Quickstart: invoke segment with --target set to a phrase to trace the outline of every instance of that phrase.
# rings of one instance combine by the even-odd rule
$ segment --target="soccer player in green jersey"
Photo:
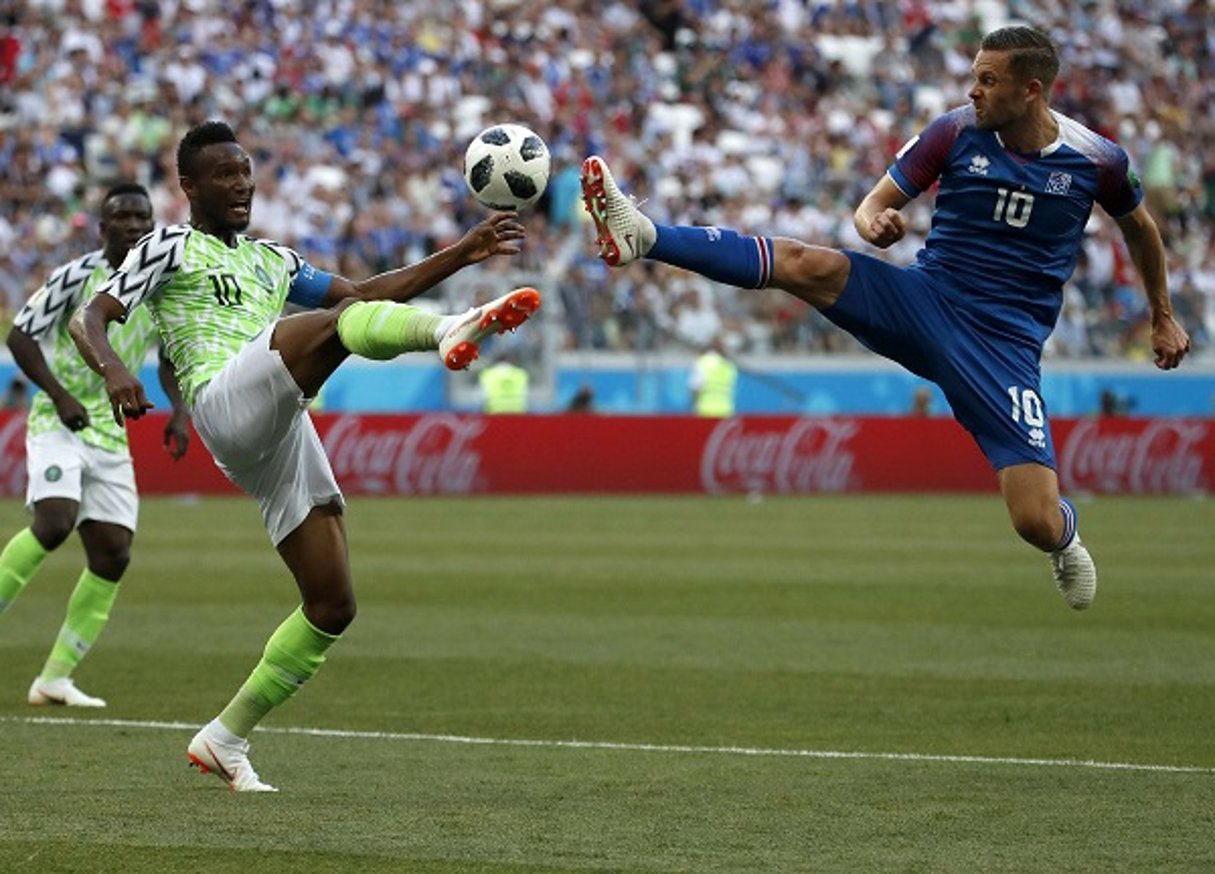
[[[180,183],[190,203],[190,222],[156,231],[131,251],[120,269],[73,322],[72,334],[90,367],[103,375],[115,419],[139,417],[149,406],[140,383],[114,352],[106,336],[107,324],[127,318],[141,305],[152,310],[200,436],[227,477],[258,500],[269,536],[296,581],[303,603],[271,635],[261,659],[233,699],[187,746],[188,759],[203,771],[216,774],[236,791],[273,791],[249,764],[247,737],[255,725],[318,671],[329,648],[354,618],[355,604],[343,517],[344,500],[306,408],[327,379],[350,354],[382,360],[416,350],[437,350],[448,369],[464,369],[476,358],[484,338],[522,324],[541,304],[535,289],[518,289],[461,315],[435,316],[403,304],[463,268],[493,256],[518,254],[525,231],[513,213],[495,213],[469,230],[460,240],[417,263],[357,282],[316,270],[290,248],[246,236],[255,190],[251,159],[226,123],[209,120],[189,130],[178,145],[177,162]],[[280,317],[287,301],[307,307],[312,311]]]
[[[104,381],[84,364],[68,332],[69,318],[116,269],[134,244],[153,229],[153,210],[147,191],[138,184],[120,184],[110,189],[102,200],[99,225],[104,247],[59,267],[21,309],[6,340],[16,363],[40,391],[34,398],[26,421],[27,504],[32,510],[32,524],[15,534],[0,553],[0,614],[7,610],[44,561],[77,528],[86,554],[86,565],[69,600],[65,620],[40,675],[34,679],[28,693],[29,704],[104,707],[106,702],[77,688],[71,674],[104,629],[128,563],[138,515],[138,493],[125,429],[114,421]],[[140,313],[111,333],[111,343],[128,367],[137,369],[158,339],[149,313]],[[185,408],[171,367],[162,358],[159,376],[174,409],[164,428],[165,445],[176,460],[185,453],[189,435]]]

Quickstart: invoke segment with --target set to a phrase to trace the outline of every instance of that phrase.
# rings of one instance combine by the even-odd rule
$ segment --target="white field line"
[[[1091,760],[909,753],[766,748],[730,746],[670,745],[597,741],[492,738],[436,734],[345,730],[298,727],[258,727],[257,733],[370,740],[443,743],[468,745],[637,752],[678,755],[682,754],[837,760],[867,760],[924,763],[999,765],[1031,767],[1062,767],[1117,771],[1215,775],[1215,767],[1111,762]],[[153,730],[195,731],[200,727],[194,723],[112,719],[75,719],[71,718],[0,716],[0,722],[77,727],[110,727]]]

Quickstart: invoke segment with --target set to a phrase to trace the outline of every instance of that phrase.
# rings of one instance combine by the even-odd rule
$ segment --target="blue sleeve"
[[[900,150],[888,171],[895,184],[909,197],[915,197],[932,186],[947,167],[950,153],[962,130],[970,119],[965,107],[939,116]]]
[[[1111,217],[1120,218],[1132,212],[1143,199],[1144,194],[1141,181],[1135,172],[1130,168],[1129,155],[1121,148],[1112,144],[1099,161],[1098,186],[1096,200]]]
[[[301,260],[300,268],[292,281],[287,297],[288,302],[309,308],[319,308],[324,302],[332,281],[332,274],[318,270],[308,263]]]

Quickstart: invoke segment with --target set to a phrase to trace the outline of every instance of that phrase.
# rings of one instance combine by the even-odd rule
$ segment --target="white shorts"
[[[28,477],[26,499],[27,508],[44,499],[57,498],[69,499],[78,503],[77,523],[92,521],[116,524],[134,532],[137,524],[139,502],[133,465],[130,456],[100,449],[85,443],[78,434],[61,429],[27,438],[26,447]]]
[[[276,546],[302,523],[313,507],[335,503],[344,507],[344,500],[312,420],[306,412],[308,402],[283,363],[280,353],[269,346],[272,328],[268,328],[246,346],[197,394],[192,412],[194,426],[218,466],[231,481],[258,500],[268,534]]]

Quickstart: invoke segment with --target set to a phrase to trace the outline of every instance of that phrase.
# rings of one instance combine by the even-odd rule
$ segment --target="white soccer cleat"
[[[446,367],[452,370],[464,370],[479,357],[479,346],[487,337],[516,329],[526,321],[541,306],[541,295],[536,289],[524,286],[479,307],[472,308],[451,325],[439,342],[439,353]]]
[[[237,792],[278,792],[276,788],[261,781],[248,758],[249,743],[243,739],[234,744],[217,738],[213,723],[208,723],[194,737],[187,748],[187,756],[191,765],[198,768],[201,774],[212,773],[226,782],[231,790]]]
[[[47,681],[37,676],[31,685],[28,694],[28,703],[35,706],[62,706],[96,708],[103,708],[107,706],[106,701],[98,697],[90,696],[76,687],[72,678],[68,677]]]
[[[610,266],[621,266],[644,256],[654,245],[657,235],[654,223],[639,210],[633,199],[623,194],[617,186],[605,161],[600,156],[590,156],[582,163],[581,182],[584,204],[595,225],[600,258]]]
[[[1055,585],[1071,608],[1077,610],[1087,609],[1093,603],[1097,586],[1097,575],[1095,565],[1089,553],[1076,534],[1067,546],[1050,554]]]

